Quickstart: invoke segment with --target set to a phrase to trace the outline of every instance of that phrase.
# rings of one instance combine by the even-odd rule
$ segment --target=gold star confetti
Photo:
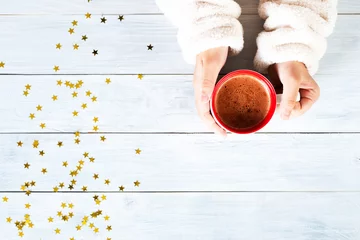
[[[62,216],[62,212],[60,211],[58,211],[57,214],[58,217],[61,217]]]
[[[89,161],[93,163],[95,160],[95,158],[94,157],[90,157],[89,160]]]
[[[9,198],[5,196],[2,198],[3,203],[4,202],[8,202]]]
[[[86,13],[85,15],[86,19],[87,19],[91,18],[91,14],[90,13]]]
[[[30,184],[29,182],[25,182],[24,184],[27,188],[28,186],[29,188]]]
[[[80,165],[84,165],[84,161],[83,160],[79,160],[78,162]]]
[[[105,142],[106,141],[106,137],[104,136],[100,136],[100,141]]]
[[[111,216],[106,215],[105,217],[104,215],[104,219],[105,221],[109,221],[110,217]]]
[[[53,231],[55,231],[55,234],[60,234],[61,232],[62,231],[58,228],[57,228]]]
[[[60,70],[60,67],[56,65],[55,65],[53,69],[56,73],[57,72]]]
[[[59,141],[58,141],[57,145],[59,146],[57,147],[62,147],[63,146],[63,142]]]
[[[98,131],[99,130],[98,126],[94,125],[96,126],[93,126],[93,131]]]
[[[68,188],[69,190],[73,190],[74,189],[73,185],[69,185]]]
[[[73,111],[72,113],[74,117],[78,116],[79,112],[77,111]]]
[[[42,111],[42,108],[44,108],[40,105],[39,105],[36,107],[37,111]]]
[[[119,15],[118,19],[119,21],[123,21],[124,20],[124,16],[123,15]]]
[[[103,201],[107,200],[106,194],[105,196],[104,193],[101,197],[101,198]]]
[[[94,180],[98,179],[99,178],[99,174],[94,174],[93,176]]]
[[[110,180],[108,179],[107,178],[104,182],[105,185],[109,185],[110,184]]]
[[[75,177],[73,176],[77,176],[78,172],[76,171],[70,171],[70,176]]]
[[[28,196],[32,195],[31,194],[31,191],[29,190],[28,190],[24,193]]]
[[[53,222],[53,218],[51,217],[50,217],[47,219],[49,223],[52,222]]]
[[[96,123],[100,120],[99,119],[98,117],[94,117],[93,119],[94,123]]]
[[[47,172],[47,169],[46,168],[42,168],[41,172],[44,174],[48,173]]]
[[[46,153],[42,150],[38,152],[40,153],[39,154],[40,156],[44,156],[45,154]]]
[[[94,228],[95,227],[94,223],[90,223],[89,226],[89,228]]]
[[[119,188],[119,191],[124,191],[125,188],[122,184]]]
[[[101,201],[99,200],[95,200],[96,204],[96,205],[100,205]]]
[[[57,95],[53,95],[52,98],[53,101],[57,101],[58,100],[58,96]]]
[[[35,186],[36,184],[36,182],[35,181],[31,181],[30,184],[31,186]]]
[[[96,50],[94,49],[92,53],[94,56],[98,55],[98,50]]]
[[[62,217],[63,222],[64,221],[68,221],[69,217],[65,215],[63,216]]]
[[[74,98],[78,97],[78,93],[74,91],[72,94],[73,99]]]
[[[78,25],[78,21],[74,20],[73,19],[72,24],[73,26],[77,26]]]
[[[109,225],[106,227],[107,231],[111,231],[112,229],[113,228]]]
[[[31,222],[28,223],[29,228],[33,228],[34,224]]]
[[[22,231],[19,231],[18,234],[21,238],[25,235],[24,234]]]
[[[106,240],[111,240],[111,238],[107,237]]]
[[[1,61],[0,64],[0,68],[4,68],[5,67],[5,63]]]
[[[27,84],[28,85],[25,85],[26,90],[31,90],[31,85]]]
[[[87,191],[87,186],[83,186],[82,189],[82,191],[85,191],[83,192]]]
[[[74,50],[78,50],[79,49],[79,45],[77,44],[73,44],[73,48]]]
[[[80,106],[84,109],[88,108],[87,107],[87,104],[85,103],[84,103]]]
[[[56,49],[59,49],[59,51],[62,47],[63,46],[59,43],[56,44]]]
[[[91,92],[89,89],[87,92],[86,90],[86,96],[90,97],[92,93]]]
[[[75,87],[77,89],[81,88],[81,86],[78,82],[77,84],[76,82]]]
[[[92,99],[92,102],[96,102],[97,101],[97,97],[95,96],[94,96],[90,99]]]
[[[6,218],[6,221],[9,223],[13,222],[12,221],[11,217],[7,217],[9,218]]]
[[[56,186],[57,187],[53,187],[53,191],[56,192],[58,192],[59,188]]]
[[[68,240],[76,240],[74,239],[76,238],[72,237]]]
[[[111,79],[110,78],[106,78],[105,82],[108,84],[112,83],[111,82]]]
[[[86,158],[90,155],[89,154],[88,152],[84,152],[83,156]]]
[[[65,160],[62,164],[62,166],[67,167],[68,166],[68,162],[66,161]]]
[[[138,79],[142,80],[143,78],[143,74],[139,74],[137,75]]]
[[[151,50],[152,52],[153,47],[150,43],[149,45],[147,45],[148,50]]]
[[[80,231],[82,227],[79,225],[76,226],[77,231]]]
[[[78,131],[74,133],[75,137],[80,137],[80,132]]]
[[[28,209],[32,208],[31,207],[31,204],[27,203],[26,205],[25,203],[25,208]]]
[[[39,141],[38,140],[34,140],[33,143],[33,148],[38,148],[39,144]]]
[[[23,146],[23,142],[22,141],[18,141],[17,144],[18,147],[22,147]]]
[[[68,33],[69,31],[70,35],[75,33],[74,29],[73,28],[69,28]]]
[[[135,188],[136,187],[139,187],[140,185],[140,183],[137,179],[134,183]]]
[[[85,35],[83,35],[82,38],[83,41],[85,41],[89,38]]]
[[[30,165],[29,163],[25,163],[24,166],[25,169],[29,169]]]
[[[62,188],[65,186],[63,182],[61,182],[60,184],[59,182],[59,187]]]
[[[57,84],[58,86],[62,86],[62,80],[57,80]]]
[[[67,206],[67,204],[63,202],[62,204],[61,202],[61,208],[66,208]]]
[[[74,206],[74,204],[73,203],[69,203],[68,206],[71,210]]]
[[[98,233],[99,232],[99,228],[94,228],[94,231],[93,229],[94,233]]]
[[[46,128],[46,124],[44,123],[42,123],[38,126],[41,126],[39,127],[43,129]]]
[[[141,152],[142,150],[138,148],[136,149],[135,150],[135,154],[139,154],[137,155],[141,154]]]
[[[26,189],[26,186],[25,185],[21,185],[21,188],[19,188],[23,191],[27,190]]]
[[[72,185],[76,185],[77,181],[74,179],[72,179],[71,182]]]
[[[76,86],[72,83],[70,83],[69,86],[70,89],[72,89]]]
[[[82,141],[80,139],[76,139],[74,140],[75,144],[78,144]]]
[[[104,23],[105,24],[107,20],[105,17],[102,17],[101,19],[101,23]]]
[[[29,94],[29,92],[25,90],[24,92],[23,90],[23,95],[27,97]]]

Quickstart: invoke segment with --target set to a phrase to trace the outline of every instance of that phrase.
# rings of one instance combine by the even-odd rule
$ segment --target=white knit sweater
[[[254,62],[255,67],[258,71],[266,73],[269,66],[275,63],[290,61],[299,61],[305,64],[312,75],[316,73],[319,63],[327,48],[326,38],[332,33],[337,15],[336,8],[338,0],[259,0],[259,16],[265,20],[264,31],[260,33],[257,39],[258,50]],[[243,29],[238,19],[241,13],[241,7],[232,0],[156,0],[159,7],[164,13],[178,28],[178,41],[181,47],[185,60],[189,63],[195,63],[196,55],[201,52],[211,48],[222,46],[229,46],[231,55],[239,53],[243,47]]]

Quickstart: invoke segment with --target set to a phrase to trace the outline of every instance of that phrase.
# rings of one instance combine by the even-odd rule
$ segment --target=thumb
[[[297,103],[297,98],[299,91],[300,84],[296,81],[292,81],[288,83],[283,85],[283,93],[282,100],[280,104],[280,115],[283,120],[287,120],[290,118],[291,114]]]
[[[218,66],[204,65],[203,64],[202,72],[202,76],[200,79],[201,83],[200,85],[201,97],[201,101],[204,102],[208,102],[210,99],[214,89],[220,69]]]

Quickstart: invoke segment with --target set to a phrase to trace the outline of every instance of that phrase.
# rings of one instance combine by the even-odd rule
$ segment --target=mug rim
[[[274,88],[270,81],[263,75],[253,70],[242,69],[240,70],[233,71],[229,73],[222,77],[216,85],[212,94],[210,105],[211,112],[213,116],[216,123],[221,127],[230,132],[238,134],[246,134],[253,133],[258,131],[268,124],[272,118],[275,112],[276,106],[276,93]],[[252,127],[245,129],[236,129],[226,125],[221,119],[218,114],[216,110],[215,103],[216,96],[220,89],[223,84],[234,77],[241,75],[246,75],[254,77],[265,84],[267,86],[267,90],[270,96],[270,107],[268,112],[265,118],[260,122]]]

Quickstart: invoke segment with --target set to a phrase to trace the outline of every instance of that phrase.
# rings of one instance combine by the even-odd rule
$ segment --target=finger
[[[198,64],[197,75],[194,79],[194,86],[199,98],[202,102],[208,102],[210,99],[213,92],[218,75],[221,69],[221,67],[216,64],[208,63],[202,61]]]
[[[283,93],[282,100],[280,104],[280,115],[282,119],[287,120],[290,118],[291,114],[297,103],[297,96],[299,92],[299,82],[295,81],[290,81],[283,84]]]
[[[306,112],[311,108],[318,99],[320,96],[320,89],[316,82],[314,81],[313,80],[312,86],[308,89],[300,89],[300,94],[301,98],[299,104],[297,104],[293,111],[293,114],[295,117],[303,115]]]

